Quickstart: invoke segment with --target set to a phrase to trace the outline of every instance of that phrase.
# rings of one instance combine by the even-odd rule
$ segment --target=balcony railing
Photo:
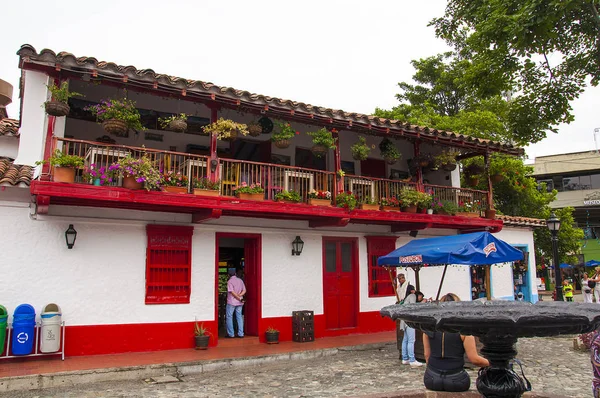
[[[289,166],[221,158],[214,170],[221,182],[220,195],[225,196],[234,196],[235,187],[245,184],[259,184],[265,189],[265,200],[275,200],[276,193],[293,190],[300,194],[302,203],[308,203],[308,195],[311,190],[330,191],[335,198],[337,175],[333,172]],[[127,156],[140,157],[144,155],[150,158],[155,167],[165,172],[175,171],[187,176],[191,182],[188,188],[191,193],[193,179],[210,176],[210,157],[194,154],[102,143],[64,138],[54,138],[54,148],[60,149],[69,154],[83,157],[86,166],[93,164],[97,167],[107,166]],[[352,192],[361,202],[369,198],[372,202],[379,203],[382,198],[396,197],[403,188],[417,189],[417,183],[386,179],[351,175],[345,175],[344,180],[344,190]],[[458,205],[475,204],[475,211],[481,212],[488,207],[487,192],[461,188],[424,184],[425,191],[433,196],[435,202],[451,201]],[[83,179],[83,170],[77,170],[76,182],[88,182]],[[119,180],[108,185],[117,186],[121,184]]]

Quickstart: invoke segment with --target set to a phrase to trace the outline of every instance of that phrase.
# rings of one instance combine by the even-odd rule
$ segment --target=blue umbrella
[[[573,266],[565,263],[563,263],[561,264],[560,265],[561,270],[563,268],[573,268]]]
[[[589,260],[591,261],[587,261],[585,264],[586,267],[593,267],[600,266],[600,262],[595,260]]]

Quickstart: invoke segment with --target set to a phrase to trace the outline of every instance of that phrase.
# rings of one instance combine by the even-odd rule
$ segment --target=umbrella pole
[[[420,266],[418,265],[414,267],[415,276],[415,280],[416,290],[419,291],[420,291],[420,276],[419,278]]]
[[[439,301],[439,298],[444,280],[447,269],[448,264],[445,264],[442,276],[438,290],[436,298],[436,302]]]
[[[394,279],[392,275],[391,269],[390,267],[386,267],[388,271],[394,292],[397,299],[397,302],[399,302],[399,296],[397,291],[397,287],[395,283],[394,284]]]

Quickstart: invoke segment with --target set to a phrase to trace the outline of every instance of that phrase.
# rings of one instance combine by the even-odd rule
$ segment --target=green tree
[[[449,0],[443,17],[432,20],[430,24],[435,27],[437,36],[446,40],[454,49],[458,56],[470,60],[465,76],[479,76],[479,79],[469,79],[470,91],[481,91],[490,86],[515,93],[511,103],[507,129],[515,133],[519,142],[536,142],[544,138],[547,130],[556,132],[555,126],[560,123],[570,123],[573,119],[570,103],[585,90],[587,78],[594,87],[600,82],[600,1],[594,0]]]
[[[556,216],[560,219],[561,223],[558,235],[558,247],[559,263],[576,264],[578,260],[575,254],[580,251],[581,241],[584,237],[583,230],[576,227],[572,216],[573,208],[569,207],[554,210]],[[548,228],[539,228],[534,231],[534,236],[536,252],[536,262],[542,265],[542,257],[547,265],[549,263],[548,259],[552,259],[552,251],[551,234]],[[550,217],[552,210],[547,207],[543,209],[542,218],[547,219]]]

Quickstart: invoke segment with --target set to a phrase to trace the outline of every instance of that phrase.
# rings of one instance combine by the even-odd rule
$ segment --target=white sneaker
[[[402,360],[402,364],[405,365],[409,364],[410,363],[409,360]]]
[[[411,365],[409,366],[419,367],[423,366],[423,364],[417,361],[412,362],[408,363]]]

